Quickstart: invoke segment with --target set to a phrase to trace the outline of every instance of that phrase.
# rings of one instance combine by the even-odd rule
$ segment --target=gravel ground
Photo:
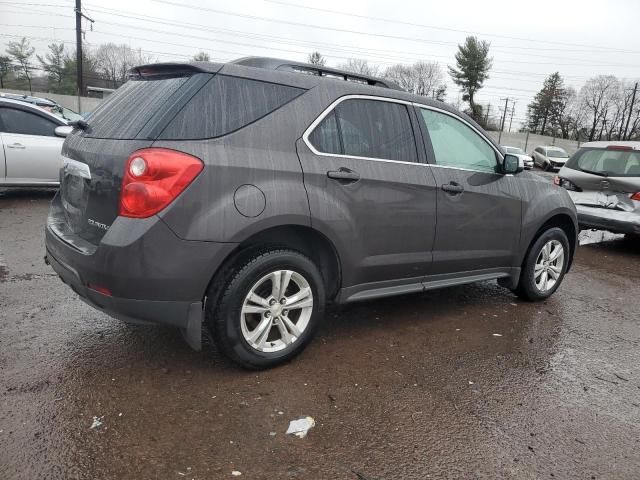
[[[315,341],[293,363],[261,373],[242,371],[223,359],[212,345],[197,354],[187,347],[177,331],[159,327],[127,326],[84,305],[43,262],[43,227],[51,196],[49,192],[0,192],[0,479],[224,479],[239,471],[245,479],[291,478],[364,480],[445,478],[528,479],[636,479],[640,477],[640,269],[640,243],[599,232],[583,235],[574,267],[557,293],[545,303],[524,303],[492,281],[331,309]],[[310,415],[317,424],[304,439],[284,434],[290,420]]]

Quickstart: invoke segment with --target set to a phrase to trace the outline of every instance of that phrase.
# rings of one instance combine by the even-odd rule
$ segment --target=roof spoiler
[[[320,65],[304,63],[268,57],[245,57],[230,62],[230,63],[245,66],[274,70],[295,72],[325,77],[332,78],[339,78],[346,81],[350,81],[375,86],[397,90],[402,90],[399,86],[392,82],[375,77],[327,67]]]
[[[165,63],[157,63],[137,66],[129,70],[128,74],[130,79],[149,79],[166,78],[190,75],[196,73],[216,73],[223,65],[207,62],[177,63],[171,62]]]

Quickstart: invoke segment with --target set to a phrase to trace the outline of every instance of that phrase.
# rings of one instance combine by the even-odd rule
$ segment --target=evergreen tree
[[[455,56],[457,68],[449,67],[449,73],[455,83],[459,86],[463,93],[462,101],[468,101],[472,116],[476,119],[481,119],[482,115],[481,107],[475,103],[475,95],[489,77],[488,73],[492,65],[492,58],[489,57],[489,42],[483,41],[479,41],[474,35],[466,38],[465,43],[458,46],[458,51]]]
[[[527,112],[529,131],[543,135],[550,133],[555,134],[562,129],[563,114],[567,103],[568,93],[563,80],[559,73],[555,72],[547,77],[542,88],[535,96],[532,102],[528,105]]]

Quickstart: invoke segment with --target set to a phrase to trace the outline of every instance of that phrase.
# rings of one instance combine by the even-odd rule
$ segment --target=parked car
[[[4,98],[7,99],[15,100],[36,105],[55,115],[56,115],[68,122],[74,122],[84,117],[68,108],[62,106],[53,100],[47,98],[24,95],[5,93],[0,93],[0,99]]]
[[[556,291],[571,264],[577,241],[576,210],[567,192],[536,175],[521,172],[518,157],[504,153],[472,119],[443,103],[392,88],[380,79],[288,61],[253,57],[225,64],[210,63],[145,65],[132,70],[132,79],[114,93],[64,142],[61,190],[53,200],[46,228],[46,258],[58,275],[89,304],[117,318],[179,326],[191,346],[199,349],[203,323],[226,355],[246,368],[265,368],[292,358],[308,344],[322,319],[325,302],[344,303],[494,279],[526,300],[543,300]],[[100,191],[93,187],[107,175],[116,187]]]
[[[527,155],[521,148],[517,147],[508,146],[502,145],[502,147],[506,153],[512,154],[516,156],[522,160],[525,169],[532,169],[534,164],[533,165],[533,160],[531,156]]]
[[[613,141],[605,142],[586,142],[569,160],[554,179],[555,183],[567,189],[576,206],[580,228],[585,229],[601,229],[613,232],[640,236],[640,142]]]
[[[0,151],[0,186],[59,186],[59,171],[61,163],[60,154],[65,135],[71,131],[71,127],[61,118],[43,109],[32,104],[0,97],[0,142],[3,147]]]
[[[534,149],[531,156],[533,157],[534,164],[545,170],[558,170],[565,164],[569,157],[565,150],[559,147],[553,146],[539,146]]]

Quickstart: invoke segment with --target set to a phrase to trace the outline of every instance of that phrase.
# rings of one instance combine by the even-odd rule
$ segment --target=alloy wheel
[[[243,302],[241,313],[241,328],[245,341],[253,348],[261,352],[278,352],[288,347],[299,339],[307,327],[313,311],[313,293],[309,283],[301,274],[291,270],[277,270],[266,275],[253,285]]]
[[[536,260],[534,268],[534,282],[538,290],[543,293],[552,289],[560,279],[563,272],[564,260],[564,248],[561,242],[557,240],[551,240],[544,244]]]

